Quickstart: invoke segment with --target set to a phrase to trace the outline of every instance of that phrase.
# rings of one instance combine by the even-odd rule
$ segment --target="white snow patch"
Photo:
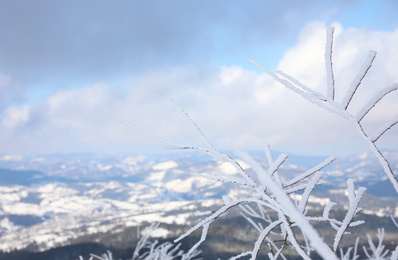
[[[192,190],[193,178],[189,178],[185,180],[177,179],[176,179],[165,184],[164,185],[167,189],[172,191],[177,192],[186,193],[191,191]]]
[[[137,163],[144,160],[146,158],[143,156],[140,156],[136,157],[126,157],[123,161],[124,164],[133,165],[137,165]]]
[[[22,160],[22,156],[20,155],[5,155],[0,159],[3,161],[20,161]]]
[[[375,215],[379,217],[383,217],[391,215],[389,214],[391,213],[385,210],[387,209],[380,208],[376,210],[363,209],[363,212],[364,214]]]
[[[314,196],[309,196],[308,201],[310,203],[318,204],[322,206],[326,206],[330,201],[330,199],[328,198],[321,198]],[[302,199],[302,195],[298,194],[295,194],[295,196],[292,195],[291,197],[293,198],[295,197],[296,199],[300,201]]]
[[[327,171],[327,175],[332,176],[343,176],[344,174],[344,172],[340,170],[336,170],[332,171]]]
[[[97,168],[101,171],[103,171],[110,170],[113,166],[112,165],[108,165],[104,166],[101,164],[97,164]]]
[[[167,236],[170,232],[166,229],[162,228],[158,228],[158,229],[152,231],[151,233],[151,237],[157,238],[162,237],[167,237]]]
[[[104,186],[108,189],[114,189],[121,188],[121,186],[120,182],[116,181],[111,181],[109,182]]]
[[[178,164],[176,162],[172,161],[168,161],[161,163],[157,164],[152,167],[154,171],[155,170],[159,170],[161,171],[163,170],[167,170],[178,167]]]
[[[42,198],[44,194],[46,194],[50,193],[51,195],[56,194],[60,195],[61,196],[69,196],[74,195],[78,193],[76,190],[66,187],[66,185],[58,184],[54,183],[51,183],[44,185],[37,188],[38,193],[42,193]]]
[[[14,193],[8,193],[10,194],[5,193],[7,194],[1,194],[2,201],[6,201],[9,202],[13,201],[16,202],[20,200],[20,196],[18,194]]]
[[[345,194],[346,190],[344,189],[333,189],[329,191],[331,194]]]
[[[146,179],[153,181],[159,181],[163,180],[164,177],[166,173],[166,171],[161,171],[159,172],[155,172],[150,174],[150,176]]]
[[[363,153],[359,155],[358,156],[359,159],[365,159],[369,156],[368,155],[365,151],[365,153]]]
[[[34,158],[33,161],[38,162],[44,162],[45,160],[45,158],[41,157],[36,157],[38,158]]]
[[[219,160],[218,165],[219,163],[218,168],[221,172],[228,174],[235,174],[237,173],[237,169],[230,163],[228,162],[220,161]],[[250,166],[241,160],[236,160],[236,162],[238,162],[241,167],[245,170],[249,168],[250,168]]]
[[[2,206],[3,210],[9,214],[22,215],[32,214],[33,212],[37,215],[43,215],[44,209],[37,205],[33,204],[26,203],[22,203],[18,202],[19,203],[12,203],[4,205],[4,203]]]
[[[205,192],[204,195],[205,197],[209,197],[214,195],[217,193],[213,192]]]
[[[5,218],[0,221],[0,231],[8,231],[8,232],[18,229],[18,226],[15,226],[13,222],[12,222],[7,218]]]

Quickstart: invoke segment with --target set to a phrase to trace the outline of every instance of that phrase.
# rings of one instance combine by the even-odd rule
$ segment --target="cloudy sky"
[[[175,106],[166,100],[172,99],[184,108],[216,147],[231,150],[260,150],[267,141],[275,149],[289,153],[310,154],[350,154],[366,151],[367,147],[358,137],[348,122],[305,101],[299,96],[286,89],[247,61],[251,59],[272,70],[282,70],[318,91],[325,93],[326,87],[324,56],[326,26],[335,26],[334,57],[336,88],[336,99],[340,100],[370,50],[376,50],[378,55],[351,108],[354,112],[377,91],[398,81],[398,1],[320,1],[316,0],[300,1],[104,1],[100,0],[74,1],[28,1],[12,0],[0,2],[0,154],[36,154],[86,152],[108,153],[162,151],[164,146],[122,123],[127,121],[169,140],[184,145],[202,145],[199,138]],[[378,105],[363,123],[367,131],[371,131],[398,114],[398,96],[394,93]],[[397,126],[380,139],[380,146],[396,150],[398,141]]]

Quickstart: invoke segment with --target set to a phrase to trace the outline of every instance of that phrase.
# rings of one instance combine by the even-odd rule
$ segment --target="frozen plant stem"
[[[344,234],[344,233],[349,226],[351,222],[354,218],[361,210],[358,206],[361,199],[366,189],[362,187],[360,187],[356,192],[354,188],[354,183],[353,179],[348,179],[347,181],[348,187],[347,192],[348,190],[349,208],[349,209],[344,219],[342,224],[337,233],[335,237],[335,238],[333,247],[335,252],[336,251]]]
[[[327,97],[332,100],[334,100],[335,88],[334,84],[335,84],[333,72],[332,54],[333,50],[333,41],[334,27],[328,27],[327,30],[327,39],[325,51],[325,58],[326,62],[325,63],[326,67],[327,79],[327,83],[328,87],[327,92]]]
[[[313,220],[328,222],[337,230],[341,229],[338,240],[344,235],[347,228],[361,224],[361,222],[352,222],[358,211],[355,204],[351,215],[343,223],[328,217],[328,213],[335,203],[325,208],[324,217],[319,218],[306,216],[306,206],[310,195],[316,185],[322,184],[320,170],[331,163],[336,158],[330,157],[316,166],[289,180],[285,180],[279,176],[278,170],[288,156],[284,154],[279,155],[274,161],[268,144],[265,148],[265,152],[268,162],[268,169],[256,159],[248,154],[240,154],[242,158],[258,176],[258,180],[254,180],[250,174],[243,169],[239,163],[228,155],[220,152],[212,145],[195,123],[191,122],[194,129],[206,145],[206,148],[191,146],[183,146],[171,143],[151,134],[148,135],[160,141],[175,149],[189,149],[203,151],[218,160],[222,160],[231,163],[237,171],[238,175],[233,175],[220,173],[213,176],[201,175],[208,179],[237,184],[244,188],[252,191],[253,195],[247,198],[231,200],[227,197],[223,197],[225,205],[214,211],[174,241],[177,242],[201,228],[202,232],[201,239],[193,246],[194,250],[205,241],[210,225],[217,219],[232,208],[240,205],[250,203],[255,204],[260,208],[261,218],[267,223],[265,227],[261,223],[257,225],[253,220],[249,220],[260,234],[257,239],[252,250],[238,255],[231,259],[237,259],[244,256],[251,256],[251,260],[257,259],[261,247],[266,240],[270,242],[277,252],[273,257],[278,256],[284,257],[282,251],[288,242],[303,259],[310,260],[310,254],[313,249],[324,259],[337,259],[336,251],[329,247],[309,221]],[[279,247],[268,237],[271,233],[280,235],[285,243]],[[278,216],[276,220],[272,220],[261,211],[263,207],[274,211]],[[289,197],[302,189],[304,192],[298,205]],[[300,244],[296,237],[298,231],[292,228],[298,227],[305,238],[305,247]],[[193,121],[182,108],[178,107],[188,121]],[[252,209],[244,211],[253,217],[257,215]],[[280,233],[275,231],[276,227],[280,228]]]
[[[371,136],[366,133],[361,124],[362,119],[373,109],[378,102],[388,94],[398,89],[398,84],[394,84],[381,90],[381,91],[375,94],[373,98],[368,101],[356,115],[352,115],[348,110],[351,101],[355,95],[357,90],[372,64],[376,56],[376,51],[370,51],[368,56],[358,73],[353,80],[343,100],[339,103],[334,100],[335,86],[333,71],[332,54],[334,27],[328,27],[327,32],[327,38],[325,52],[325,59],[327,79],[327,94],[326,96],[306,86],[297,80],[285,73],[280,71],[272,72],[254,61],[248,60],[287,88],[295,92],[307,100],[319,106],[348,120],[353,126],[360,136],[368,145],[373,154],[375,155],[394,188],[398,194],[398,180],[392,170],[388,161],[383,155],[376,144],[376,141],[386,132],[398,123],[398,117],[394,117],[374,133]]]
[[[276,185],[272,185],[274,182],[271,177],[259,163],[250,156],[242,154],[242,156],[246,163],[248,163],[257,173],[262,175],[267,183],[272,184],[268,186],[271,192],[282,207],[282,211],[292,219],[300,228],[305,235],[310,239],[310,243],[324,259],[337,259],[334,253],[331,249],[323,240],[315,229],[295,206],[289,196],[280,188]],[[303,250],[301,253],[301,247],[297,245],[295,248],[298,253],[305,259],[310,259]],[[294,237],[294,233],[289,233],[290,237]],[[290,228],[288,231],[293,232]]]
[[[197,125],[182,108],[172,101],[177,108],[189,122],[204,144],[204,147],[184,146],[169,142],[153,134],[133,125],[124,123],[165,144],[172,149],[195,150],[204,152],[218,160],[228,162],[236,168],[238,174],[218,173],[211,175],[202,174],[204,178],[238,185],[248,191],[249,196],[245,198],[238,198],[232,199],[223,195],[224,205],[217,210],[205,212],[203,219],[175,240],[177,242],[199,229],[202,229],[200,240],[194,245],[188,253],[181,255],[183,260],[187,260],[196,255],[197,249],[206,239],[211,224],[222,215],[237,206],[243,210],[242,214],[257,231],[259,235],[251,251],[241,253],[230,259],[236,259],[249,256],[251,260],[258,259],[261,248],[265,243],[270,247],[269,259],[278,259],[279,256],[286,259],[282,252],[285,247],[292,247],[303,259],[310,260],[312,251],[316,251],[318,255],[324,259],[333,260],[338,259],[337,254],[340,243],[348,228],[360,225],[365,221],[353,221],[362,209],[358,207],[360,201],[366,189],[361,187],[355,190],[353,180],[347,180],[348,188],[349,209],[342,221],[330,216],[330,211],[337,203],[331,202],[324,207],[323,216],[319,217],[306,215],[310,214],[307,206],[311,194],[316,186],[323,183],[321,170],[336,158],[331,157],[314,167],[289,180],[281,177],[277,171],[285,161],[288,155],[282,154],[274,160],[269,145],[266,146],[265,152],[268,164],[263,164],[247,153],[239,155],[250,167],[248,172],[230,156],[219,151],[214,147]],[[333,71],[332,53],[334,28],[329,27],[327,31],[327,37],[325,58],[326,62],[327,85],[326,96],[306,86],[297,80],[283,72],[272,72],[253,61],[250,61],[289,89],[321,107],[344,118],[350,122],[358,133],[367,143],[388,176],[398,194],[398,182],[388,162],[380,151],[375,142],[387,131],[398,123],[398,116],[392,119],[371,135],[367,135],[360,122],[384,96],[398,89],[397,83],[377,93],[355,116],[347,110],[363,79],[372,65],[377,52],[370,52],[367,58],[352,82],[342,102],[335,101],[335,85]],[[332,247],[325,243],[320,235],[310,221],[324,222],[329,223],[336,233]],[[370,242],[372,252],[377,256],[384,257],[386,253],[381,245],[381,237],[385,234],[380,231],[378,248]],[[350,258],[351,247],[345,254],[340,249],[341,259],[358,259],[357,250],[358,240],[357,239],[352,258]],[[398,246],[393,253],[391,259],[398,260]],[[151,252],[156,252],[155,244],[151,244]],[[259,213],[248,204],[257,205]],[[267,209],[275,213],[271,218],[268,214]],[[304,237],[304,242],[298,240],[300,234]],[[300,194],[300,201],[295,200]],[[258,178],[253,178],[253,173]],[[278,242],[284,242],[281,246]]]
[[[369,259],[373,259],[380,260],[387,259],[385,258],[389,251],[390,250],[385,250],[385,246],[382,244],[384,237],[384,229],[378,229],[378,236],[377,234],[378,241],[377,248],[376,246],[371,239],[369,235],[368,236],[368,242],[370,249],[371,252],[367,252],[369,251],[363,245],[363,249],[365,254],[368,258]],[[394,259],[394,255],[393,256],[392,254],[391,259]]]

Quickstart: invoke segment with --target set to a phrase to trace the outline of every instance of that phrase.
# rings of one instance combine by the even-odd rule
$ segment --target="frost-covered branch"
[[[302,248],[295,236],[292,225],[300,227],[302,232],[309,240],[311,246],[321,255],[326,259],[337,259],[333,251],[326,244],[309,222],[303,214],[306,205],[310,194],[314,187],[321,181],[322,173],[318,171],[333,161],[333,157],[312,168],[311,172],[306,172],[298,179],[296,178],[288,183],[290,191],[293,185],[299,186],[305,182],[304,195],[298,205],[295,205],[284,188],[286,185],[282,180],[277,172],[279,167],[283,164],[287,157],[287,155],[282,154],[274,161],[269,150],[266,150],[269,168],[265,169],[263,165],[257,160],[248,154],[243,154],[240,156],[244,161],[250,165],[252,170],[256,173],[259,178],[260,183],[258,185],[243,168],[231,157],[221,153],[216,150],[207,150],[210,155],[217,155],[217,158],[222,158],[227,161],[232,163],[238,171],[242,171],[239,178],[225,174],[221,175],[224,182],[230,181],[251,188],[261,199],[254,197],[250,198],[238,199],[231,201],[224,196],[224,201],[225,205],[213,212],[191,228],[174,241],[177,242],[189,235],[196,230],[202,228],[202,234],[201,238],[195,245],[195,247],[199,246],[206,238],[208,230],[212,222],[213,222],[232,208],[242,204],[250,203],[254,203],[259,206],[269,208],[278,214],[280,220],[272,221],[268,218],[268,224],[264,226],[253,221],[250,217],[261,217],[249,207],[244,207],[244,212],[249,216],[245,216],[248,220],[256,229],[260,234],[251,253],[251,259],[257,259],[258,252],[269,234],[278,226],[282,225],[282,230],[297,252],[305,259],[310,259],[306,252]],[[264,219],[265,215],[260,215]]]
[[[393,215],[390,215],[392,221],[397,228],[398,228],[398,224]]]
[[[357,255],[358,248],[359,238],[357,238],[353,247],[349,247],[345,253],[344,253],[343,249],[340,248],[340,259],[343,260],[357,260],[359,257],[358,253]],[[351,257],[351,252],[353,249],[353,253]]]
[[[329,202],[324,209],[322,217],[307,217],[307,219],[311,221],[328,222],[331,226],[331,227],[337,231],[339,231],[342,225],[343,227],[344,223],[344,222],[336,220],[337,219],[331,218],[329,216],[331,209],[338,203],[333,202]],[[353,218],[349,224],[349,227],[353,227],[358,226],[365,223],[361,220],[357,221],[353,221]],[[349,233],[345,231],[343,234]]]
[[[366,188],[360,187],[356,192],[354,186],[354,182],[351,178],[347,180],[348,188],[349,209],[344,219],[342,224],[338,230],[334,240],[334,246],[333,244],[334,251],[336,251],[345,231],[349,227],[351,222],[353,221],[355,217],[362,209],[358,207],[359,203],[362,198],[363,195],[366,190]]]
[[[369,235],[368,236],[368,241],[370,249],[370,251],[369,253],[365,246],[363,248],[365,254],[368,258],[370,260],[380,260],[389,259],[385,257],[388,254],[389,250],[385,250],[384,251],[385,247],[382,243],[384,238],[384,229],[378,229],[378,233],[377,238],[378,238],[378,242],[377,246],[374,244]]]
[[[327,34],[325,50],[325,58],[326,62],[325,63],[326,67],[327,81],[327,97],[332,100],[334,100],[335,90],[335,88],[334,83],[335,85],[333,70],[332,54],[333,50],[333,41],[334,27],[328,27],[327,30]]]
[[[287,187],[297,183],[300,181],[301,181],[314,173],[319,171],[331,163],[336,159],[334,156],[330,156],[332,157],[329,157],[322,162],[316,166],[308,170],[304,173],[295,177],[292,179],[288,181],[284,182],[284,187]]]
[[[251,253],[251,259],[257,259],[258,254],[262,245],[266,238],[270,233],[275,228],[283,223],[281,220],[270,223],[266,228],[265,228],[261,231],[254,245],[254,247]]]
[[[175,245],[169,242],[166,242],[159,245],[157,241],[153,242],[149,241],[149,236],[150,238],[152,232],[159,227],[159,223],[153,223],[144,230],[142,236],[138,242],[133,254],[132,260],[168,260],[177,259],[186,260],[195,259],[200,253],[195,246],[193,247],[186,253],[179,249],[180,248],[180,244]]]
[[[398,89],[398,84],[392,84],[392,85],[383,89],[377,93],[365,104],[363,106],[357,113],[354,117],[358,123],[359,122],[369,113],[369,112],[383,97],[392,92]]]
[[[362,81],[371,67],[376,55],[376,51],[370,51],[368,56],[350,85],[345,95],[340,103],[335,100],[335,84],[334,80],[332,56],[333,52],[333,37],[334,27],[327,27],[327,33],[325,51],[325,59],[327,83],[327,95],[325,96],[300,82],[287,74],[280,71],[273,72],[254,61],[248,60],[287,88],[293,91],[312,103],[317,105],[348,120],[354,127],[358,133],[366,142],[379,161],[397,193],[398,193],[398,179],[392,171],[388,161],[384,157],[375,143],[382,135],[394,126],[398,124],[398,117],[395,117],[380,127],[375,133],[371,134],[366,133],[360,123],[365,116],[375,107],[377,103],[390,93],[398,89],[398,84],[394,84],[381,90],[377,93],[354,115],[348,111],[349,104],[355,96],[355,94],[360,86]]]
[[[108,250],[106,254],[105,252],[102,256],[99,256],[94,254],[90,254],[91,258],[90,256],[90,259],[105,260],[114,260],[112,256],[112,252]]]
[[[80,257],[76,260],[83,260],[85,259],[81,256],[78,256]],[[90,260],[94,260],[94,259],[91,255],[89,259]]]
[[[219,217],[230,209],[240,204],[245,203],[251,202],[258,203],[262,204],[268,207],[276,209],[274,206],[263,201],[253,198],[246,198],[244,199],[240,199],[230,202],[223,206],[212,214],[204,219],[191,228],[174,241],[174,242],[178,242],[182,239],[194,232],[196,230],[206,225],[210,224]],[[206,236],[207,234],[208,228],[202,230],[202,235]]]
[[[252,260],[257,259],[263,245],[269,246],[268,258],[273,259],[284,258],[283,251],[285,247],[293,248],[303,259],[311,259],[310,255],[313,250],[324,259],[338,259],[337,255],[340,243],[345,234],[349,234],[348,229],[365,223],[354,219],[362,211],[358,205],[366,189],[361,187],[356,190],[352,179],[347,180],[348,190],[349,209],[341,221],[329,216],[336,203],[331,202],[325,206],[322,216],[309,216],[308,202],[315,187],[323,183],[321,170],[334,161],[335,157],[330,157],[319,164],[289,180],[285,180],[280,174],[279,169],[285,162],[288,156],[282,153],[274,160],[269,144],[265,148],[267,163],[263,163],[247,153],[240,154],[241,159],[251,167],[246,171],[238,162],[229,155],[218,151],[197,125],[179,105],[172,101],[190,124],[203,143],[203,147],[177,145],[131,124],[126,124],[165,144],[172,149],[195,150],[206,153],[214,158],[231,164],[237,170],[237,174],[219,173],[212,175],[200,175],[211,180],[234,184],[248,191],[250,195],[245,198],[232,199],[226,196],[223,197],[224,205],[213,211],[198,213],[204,218],[189,229],[173,242],[178,242],[201,228],[201,237],[186,255],[178,251],[178,246],[173,248],[168,244],[159,246],[155,243],[143,242],[137,246],[137,256],[141,249],[145,247],[150,250],[141,258],[133,256],[133,260],[150,259],[158,259],[145,257],[154,256],[159,252],[168,252],[185,260],[196,254],[198,248],[205,240],[213,222],[229,212],[233,208],[239,207],[243,216],[254,228],[259,233],[251,251],[241,253],[230,259],[236,259],[249,256]],[[367,143],[379,161],[398,194],[398,181],[391,169],[389,163],[380,151],[375,142],[386,132],[398,123],[398,117],[394,118],[381,127],[371,135],[365,132],[361,124],[362,119],[388,94],[398,89],[397,83],[379,92],[355,115],[348,111],[349,106],[362,82],[371,67],[377,52],[371,51],[351,83],[341,102],[335,100],[335,84],[333,68],[333,39],[334,27],[328,27],[327,32],[325,51],[325,59],[327,88],[325,94],[316,91],[285,73],[280,71],[272,72],[255,62],[250,61],[287,88],[293,91],[309,101],[348,120],[354,127],[358,133]],[[328,245],[312,224],[313,221],[329,223],[336,232],[332,246]],[[358,239],[355,245],[344,253],[341,249],[339,258],[356,260],[358,256],[357,251]],[[370,240],[371,254],[381,256],[373,259],[382,259],[386,253],[380,242],[377,248]],[[384,231],[378,235],[381,242]],[[398,254],[394,251],[392,258]],[[253,205],[257,205],[258,209],[254,209]],[[270,210],[275,214],[267,214]],[[303,238],[298,239],[300,234]]]
[[[272,155],[270,147],[271,146],[267,143],[265,147],[265,152],[268,163],[271,165],[275,164],[275,162]],[[281,177],[280,178],[279,174],[277,170],[273,172],[275,182],[281,187],[283,187]]]
[[[298,208],[294,205],[289,196],[277,185],[273,184],[273,180],[270,173],[272,173],[274,169],[270,167],[271,171],[270,170],[266,171],[259,163],[250,156],[246,154],[242,154],[246,163],[250,165],[252,169],[262,176],[264,177],[263,181],[268,184],[268,188],[278,203],[282,212],[285,214],[300,227],[301,231],[310,239],[311,246],[315,248],[320,255],[326,259],[336,259],[336,257],[329,247],[324,243],[322,238],[321,238],[316,230],[309,223],[301,213]],[[284,227],[289,231],[292,229],[288,225]],[[296,251],[300,252],[301,248],[298,248],[295,246]],[[293,234],[289,234],[291,239]],[[285,158],[282,155],[281,158]]]
[[[391,129],[394,125],[398,124],[398,116],[396,116],[389,121],[388,121],[377,129],[373,134],[369,137],[372,142],[376,142],[385,132]]]
[[[133,255],[132,260],[138,259],[140,251],[145,248],[150,246],[151,244],[148,240],[151,234],[159,225],[159,223],[152,223],[151,225],[144,229],[143,233],[135,248]]]
[[[278,170],[288,157],[285,153],[280,155],[274,161],[268,144],[265,148],[265,152],[268,163],[268,168],[252,156],[243,153],[240,157],[248,164],[258,177],[258,182],[252,178],[240,164],[230,156],[216,150],[196,124],[192,122],[193,129],[197,131],[208,148],[203,148],[191,146],[181,146],[165,141],[175,149],[190,149],[202,151],[217,159],[231,163],[238,172],[238,176],[223,173],[213,176],[205,175],[206,178],[229,183],[234,183],[252,190],[253,197],[238,199],[231,201],[228,197],[223,197],[225,205],[221,207],[207,216],[174,241],[178,242],[196,230],[202,229],[201,239],[193,246],[194,251],[205,241],[209,228],[213,222],[232,208],[240,206],[247,215],[243,215],[259,233],[258,237],[251,252],[238,255],[236,259],[242,256],[250,255],[252,259],[256,259],[262,245],[267,242],[277,251],[276,255],[271,253],[272,257],[283,256],[282,251],[285,246],[277,247],[272,239],[267,238],[279,226],[283,240],[290,243],[299,255],[304,259],[310,259],[309,253],[314,250],[325,259],[337,259],[335,253],[324,241],[309,221],[313,220],[330,222],[338,230],[343,227],[345,223],[327,217],[319,218],[306,216],[306,208],[309,197],[316,185],[321,184],[322,173],[320,170],[331,163],[336,158],[330,157],[316,166],[290,180],[284,181],[279,175]],[[258,205],[259,209],[268,208],[276,213],[278,217],[275,221],[266,216],[262,210],[258,215],[250,206],[241,206],[248,203],[254,203]],[[296,237],[296,231],[292,228],[298,226],[305,239],[306,246],[302,246]],[[304,189],[300,202],[294,203],[289,195]],[[344,230],[350,225],[361,223],[351,223],[357,211],[350,215],[350,220]],[[253,217],[262,218],[265,222],[254,222]],[[179,107],[188,120],[193,121],[186,112]],[[341,232],[340,239],[345,232]]]
[[[363,64],[360,70],[351,83],[349,88],[341,103],[342,106],[346,111],[353,97],[362,81],[366,75],[372,64],[375,58],[377,53],[374,51],[369,51],[368,57],[367,58]]]
[[[398,245],[393,252],[392,252],[390,260],[398,260]]]

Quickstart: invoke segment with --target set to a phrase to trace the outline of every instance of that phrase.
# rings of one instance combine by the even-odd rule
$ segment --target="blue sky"
[[[211,141],[221,149],[259,150],[266,140],[276,149],[288,152],[308,154],[347,154],[360,152],[367,149],[343,121],[307,104],[262,73],[246,60],[253,59],[271,69],[282,69],[318,89],[322,87],[323,66],[322,61],[326,27],[333,24],[336,28],[336,80],[340,80],[342,88],[350,82],[370,49],[377,49],[378,56],[364,87],[374,90],[398,81],[394,67],[398,60],[397,46],[398,42],[398,3],[394,1],[110,1],[16,1],[0,2],[0,132],[1,154],[38,154],[60,152],[88,152],[111,153],[162,150],[162,145],[123,125],[121,121],[131,122],[172,141],[184,144],[200,144],[199,140],[176,110],[163,100],[172,99],[182,106],[201,127]],[[394,96],[380,106],[380,111],[371,115],[367,126],[371,129],[398,113]],[[396,148],[398,131],[394,129],[380,141],[384,148]],[[359,97],[365,99],[372,94],[366,90]]]

